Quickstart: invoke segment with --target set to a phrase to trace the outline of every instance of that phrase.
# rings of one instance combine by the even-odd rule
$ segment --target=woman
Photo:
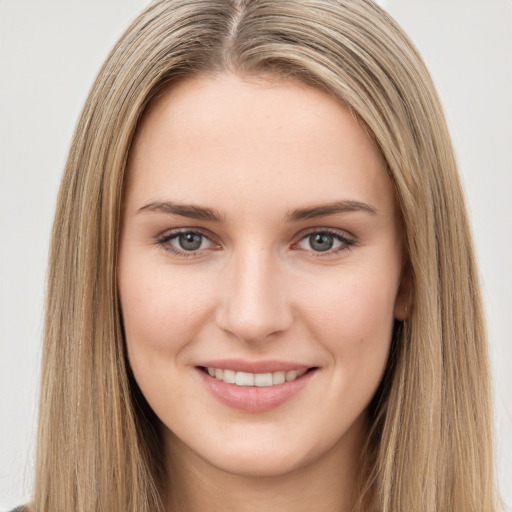
[[[127,30],[100,72],[77,127],[59,197],[50,264],[35,493],[30,510],[254,510],[263,506],[279,510],[496,510],[493,476],[491,421],[485,331],[471,240],[451,145],[439,103],[424,64],[404,34],[380,8],[365,0],[337,2],[163,1],[153,3]]]

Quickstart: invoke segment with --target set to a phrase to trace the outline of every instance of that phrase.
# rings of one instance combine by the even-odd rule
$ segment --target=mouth
[[[301,377],[308,372],[315,370],[316,367],[287,370],[280,370],[272,372],[256,373],[219,368],[208,366],[210,367],[200,367],[198,368],[213,378],[222,381],[227,384],[232,384],[237,386],[262,387],[269,387],[283,384],[286,382],[292,382]]]
[[[298,364],[274,362],[250,363],[231,360],[206,362],[195,368],[200,379],[212,395],[223,404],[231,408],[250,413],[262,413],[280,407],[291,400],[313,381],[319,372],[319,367],[308,367]]]

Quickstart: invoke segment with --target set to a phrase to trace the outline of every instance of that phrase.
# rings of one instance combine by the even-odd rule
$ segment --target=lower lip
[[[261,387],[253,386],[240,386],[233,384],[228,384],[221,380],[212,377],[202,370],[197,368],[198,373],[209,390],[218,400],[229,407],[247,412],[255,413],[264,412],[276,408],[290,400],[304,388],[316,372],[316,369],[310,370],[300,377],[292,381],[283,383],[278,385]]]

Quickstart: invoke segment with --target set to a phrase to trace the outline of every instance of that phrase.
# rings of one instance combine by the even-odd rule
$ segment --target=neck
[[[283,474],[267,476],[240,475],[227,472],[211,464],[194,453],[171,433],[167,431],[166,452],[168,475],[168,495],[166,500],[168,512],[257,512],[263,510],[278,510],[282,512],[348,512],[352,511],[359,495],[364,437],[349,432],[330,450],[319,458]],[[360,426],[352,432],[361,432]]]

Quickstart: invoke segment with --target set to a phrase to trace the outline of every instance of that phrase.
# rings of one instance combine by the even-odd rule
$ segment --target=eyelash
[[[330,256],[335,256],[344,251],[349,250],[356,243],[354,239],[349,237],[346,233],[327,228],[320,229],[316,228],[304,233],[302,233],[299,241],[293,244],[294,248],[296,246],[313,235],[326,235],[333,238],[342,244],[339,247],[333,250],[329,249],[325,251],[306,250],[314,257],[319,258],[326,258]]]
[[[197,256],[200,250],[191,251],[181,250],[177,249],[169,244],[172,240],[177,238],[181,235],[190,234],[194,235],[198,235],[212,243],[213,243],[209,237],[200,231],[196,229],[178,229],[170,232],[167,232],[157,238],[157,243],[162,249],[175,255],[179,257],[186,258]]]
[[[321,229],[316,228],[302,234],[299,240],[291,246],[295,247],[312,235],[326,235],[333,238],[337,241],[341,243],[340,247],[334,250],[329,249],[325,251],[305,250],[311,253],[312,257],[325,258],[330,256],[334,256],[345,250],[350,250],[351,246],[355,245],[355,240],[351,238],[344,233],[339,231],[327,228]],[[169,245],[171,241],[184,234],[198,235],[212,243],[213,243],[209,236],[196,229],[179,229],[167,232],[157,238],[156,242],[162,249],[179,257],[186,258],[197,256],[201,251],[201,249],[191,251],[181,250]]]

